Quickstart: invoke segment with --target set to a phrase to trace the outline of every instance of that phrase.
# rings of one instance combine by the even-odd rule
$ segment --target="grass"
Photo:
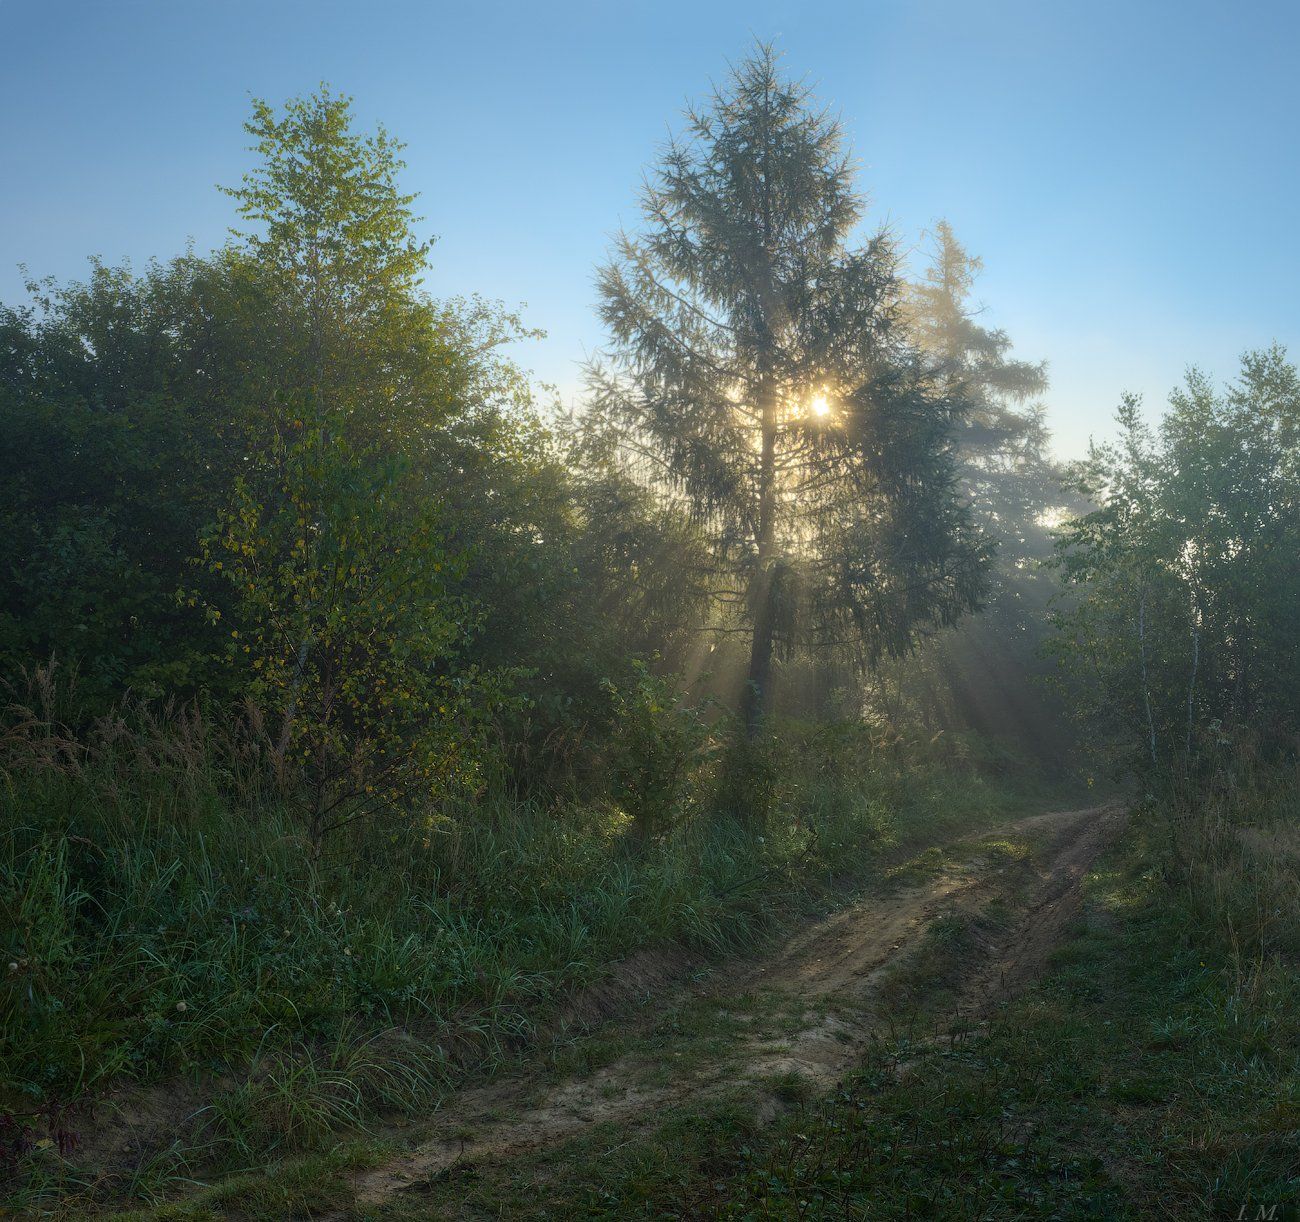
[[[1161,876],[1159,818],[1139,826],[1117,856],[1090,881],[1091,915],[1058,951],[1050,977],[982,1028],[956,1030],[949,1039],[882,1043],[836,1096],[782,1124],[759,1151],[738,1155],[720,1189],[701,1191],[700,1211],[728,1216],[854,1213],[880,1218],[925,1216],[1082,1218],[1237,1217],[1241,1207],[1292,1209],[1300,1202],[1300,987],[1294,963],[1262,946],[1248,963],[1239,958],[1225,926],[1206,925],[1199,886]]]
[[[319,1149],[382,1118],[426,1111],[459,1082],[509,1064],[531,1047],[564,1000],[636,949],[672,945],[706,957],[751,949],[897,848],[1008,817],[1043,799],[1041,785],[1013,783],[961,744],[883,750],[863,734],[790,729],[782,757],[778,800],[761,826],[720,817],[708,807],[709,778],[698,779],[694,816],[648,846],[629,842],[626,817],[602,802],[528,803],[497,793],[426,822],[374,822],[335,839],[318,860],[307,849],[293,811],[266,794],[223,731],[191,714],[108,725],[88,744],[46,738],[11,742],[0,795],[0,935],[7,970],[0,979],[0,1142],[13,1174],[10,1205],[85,1210],[129,1200],[158,1201],[189,1185]]]
[[[1300,1218],[1300,966],[1294,954],[1300,860],[1283,852],[1260,857],[1258,843],[1289,842],[1300,823],[1300,788],[1294,770],[1266,773],[1226,791],[1147,807],[1086,881],[1085,913],[1058,947],[1045,978],[979,1025],[952,1025],[945,987],[971,951],[969,922],[940,917],[907,972],[917,1009],[894,1025],[831,1097],[806,1102],[792,1095],[788,1110],[764,1129],[743,1097],[678,1108],[646,1132],[597,1131],[544,1156],[465,1171],[455,1184],[431,1185],[419,1200],[397,1200],[378,1215],[387,1218],[438,1216],[440,1208],[522,1218],[604,1217],[1093,1219]]]

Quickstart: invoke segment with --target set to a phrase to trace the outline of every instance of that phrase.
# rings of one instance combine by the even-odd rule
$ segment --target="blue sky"
[[[362,123],[380,121],[409,144],[407,186],[420,192],[428,232],[438,235],[428,286],[438,294],[478,292],[517,305],[549,336],[519,353],[523,362],[570,397],[579,387],[578,362],[600,343],[591,274],[619,223],[633,224],[638,177],[688,98],[699,98],[758,37],[776,41],[791,73],[808,77],[845,122],[873,205],[868,225],[888,222],[909,245],[938,216],[987,264],[978,292],[990,321],[1009,330],[1020,354],[1051,364],[1050,418],[1060,454],[1080,454],[1090,433],[1104,434],[1121,390],[1141,391],[1154,410],[1190,362],[1226,377],[1243,349],[1279,340],[1300,357],[1300,72],[1300,2],[857,0],[853,3],[707,2],[445,3],[363,0],[0,0],[0,300],[22,297],[20,262],[37,275],[80,276],[88,254],[135,261],[219,242],[233,217],[214,184],[235,182],[249,163],[242,126],[251,93],[279,101],[325,80],[355,96]]]

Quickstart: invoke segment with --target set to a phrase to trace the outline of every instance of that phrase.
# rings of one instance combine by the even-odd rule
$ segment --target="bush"
[[[711,745],[709,729],[696,709],[685,703],[670,680],[653,674],[644,661],[634,662],[631,682],[621,688],[609,683],[615,721],[607,754],[609,791],[616,805],[630,818],[632,835],[641,842],[663,835],[679,824],[688,810],[691,777],[707,758]]]
[[[530,1040],[565,997],[635,949],[673,942],[712,955],[752,946],[824,894],[830,878],[867,868],[877,847],[1006,816],[1022,799],[1011,790],[959,781],[941,764],[910,765],[853,731],[816,737],[794,728],[791,749],[774,735],[765,752],[765,824],[681,815],[706,809],[714,769],[696,766],[704,732],[694,712],[656,702],[664,685],[645,674],[630,693],[623,785],[644,774],[657,801],[641,817],[660,821],[629,860],[627,823],[602,804],[522,802],[500,788],[443,809],[433,826],[395,816],[345,828],[315,858],[250,711],[212,717],[197,707],[127,707],[75,736],[56,720],[60,696],[45,675],[35,696],[0,723],[0,1113],[15,1148],[86,1127],[77,1107],[122,1083],[161,1084],[184,1072],[209,1103],[204,1132],[178,1118],[179,1133],[246,1164],[253,1149],[286,1140],[243,1120],[266,1110],[291,1118],[291,1142],[314,1142],[328,1129],[442,1090],[469,1069],[485,1070]],[[376,1039],[395,1040],[401,1054],[391,1083],[377,1069]]]

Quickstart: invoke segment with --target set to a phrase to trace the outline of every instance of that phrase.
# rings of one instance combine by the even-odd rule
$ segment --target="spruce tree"
[[[772,48],[760,45],[704,107],[688,109],[686,133],[671,140],[641,191],[642,229],[620,235],[598,281],[602,317],[612,337],[611,353],[592,370],[593,403],[640,477],[686,507],[712,537],[719,566],[719,597],[738,604],[751,645],[744,713],[752,736],[769,707],[774,655],[797,649],[845,654],[861,666],[910,650],[921,631],[953,622],[977,604],[989,555],[958,492],[952,436],[970,412],[967,398],[946,386],[907,337],[898,254],[886,234],[853,244],[864,210],[839,122],[813,105],[808,88],[782,77]]]
[[[909,286],[904,309],[914,338],[946,392],[963,397],[970,406],[955,434],[959,484],[982,531],[999,545],[982,613],[933,638],[907,662],[884,667],[876,677],[876,705],[921,718],[934,727],[973,729],[988,735],[1012,737],[1045,759],[1057,759],[1067,749],[1070,733],[1040,679],[1048,667],[1039,650],[1046,634],[1047,605],[1056,587],[1042,562],[1052,556],[1051,519],[1078,499],[1061,488],[1061,474],[1049,456],[1040,399],[1048,387],[1044,364],[1015,358],[1007,331],[987,325],[973,292],[984,263],[965,249],[947,222],[940,219],[926,236],[927,261],[918,280]]]
[[[915,341],[932,363],[934,374],[951,394],[962,396],[969,408],[955,435],[959,473],[981,526],[1000,542],[1003,564],[1020,564],[1031,552],[1037,559],[1050,553],[1045,531],[1036,525],[1042,512],[1060,500],[1059,474],[1048,456],[1041,398],[1048,388],[1046,364],[1013,358],[1012,341],[1004,329],[983,326],[971,294],[984,263],[961,245],[948,222],[940,219],[930,233],[930,260],[921,280],[908,286],[905,312]]]

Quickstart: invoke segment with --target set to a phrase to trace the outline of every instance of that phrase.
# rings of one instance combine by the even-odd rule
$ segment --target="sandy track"
[[[626,1125],[633,1130],[661,1115],[667,1107],[752,1083],[762,1107],[762,1083],[775,1078],[805,1080],[812,1089],[827,1089],[858,1060],[876,1025],[873,1001],[885,974],[914,950],[932,919],[957,904],[977,911],[982,896],[998,893],[998,871],[977,856],[922,882],[856,903],[795,934],[773,957],[695,992],[725,1007],[728,999],[761,998],[768,1011],[785,1015],[779,1030],[758,1019],[738,1036],[719,1064],[672,1073],[672,1052],[638,1050],[597,1071],[541,1087],[536,1080],[509,1080],[456,1095],[436,1116],[424,1140],[407,1155],[365,1175],[355,1184],[355,1206],[336,1219],[358,1216],[460,1164],[495,1162],[561,1143],[597,1123]],[[991,941],[961,988],[962,1005],[975,1014],[1027,982],[1039,969],[1081,904],[1080,881],[1120,827],[1124,808],[1114,805],[1038,815],[1002,829],[1002,834],[1032,837],[1034,881],[1029,905],[1009,930]]]

